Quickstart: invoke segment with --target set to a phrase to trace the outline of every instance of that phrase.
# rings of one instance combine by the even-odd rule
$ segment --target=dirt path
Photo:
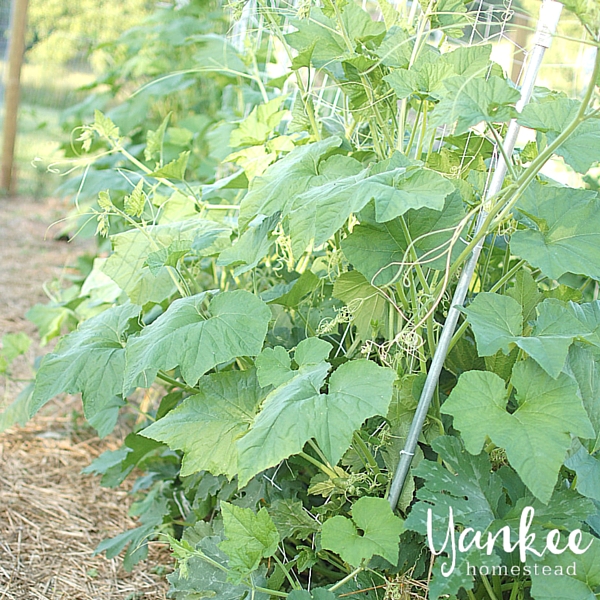
[[[100,441],[81,420],[79,400],[73,398],[50,404],[24,428],[13,428],[0,435],[0,600],[113,600],[164,599],[167,586],[162,576],[169,556],[163,545],[152,545],[149,559],[131,573],[123,572],[120,560],[92,556],[93,550],[101,540],[136,524],[127,516],[128,499],[125,492],[103,489],[96,478],[79,474],[101,451],[117,448],[118,434]],[[59,202],[38,203],[20,200],[0,200],[0,335],[23,331],[35,337],[35,327],[24,318],[25,312],[36,303],[46,301],[43,284],[66,274],[68,266],[85,247],[81,243],[69,244],[54,240],[48,226],[65,214]],[[13,378],[25,380],[31,376],[30,364],[41,349],[34,343],[27,356],[18,359],[13,372]],[[25,381],[7,382],[0,376],[0,406],[12,400],[24,385]]]

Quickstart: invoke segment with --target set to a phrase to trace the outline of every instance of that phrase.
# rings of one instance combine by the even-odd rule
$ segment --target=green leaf
[[[449,508],[452,508],[455,522],[484,532],[495,520],[502,492],[502,482],[498,474],[492,471],[488,455],[483,452],[474,456],[466,452],[459,438],[447,436],[441,436],[432,441],[432,448],[443,458],[443,464],[425,459],[413,470],[413,474],[423,479],[425,484],[417,493],[418,502],[413,506],[405,523],[406,527],[423,535],[427,534],[427,510],[432,509],[432,536],[436,550],[443,546],[446,533]]]
[[[501,349],[507,355],[513,343],[526,352],[550,375],[556,378],[563,368],[569,348],[576,337],[584,335],[590,331],[574,316],[572,309],[560,301],[553,299],[547,299],[537,305],[537,318],[529,336],[522,336],[522,308],[514,298],[493,293],[480,293],[469,307],[464,310],[475,334],[479,354],[483,356],[492,356]]]
[[[204,598],[212,598],[216,600],[239,600],[249,593],[248,587],[243,584],[236,585],[227,579],[228,569],[228,562],[227,557],[219,548],[220,537],[208,536],[201,539],[196,546],[196,553],[186,559],[186,577],[184,577],[180,569],[166,577],[170,583],[169,597],[173,597],[177,600],[200,600]],[[252,574],[251,578],[255,585],[265,585],[264,577]],[[253,600],[268,600],[269,596],[258,592],[252,592]]]
[[[306,511],[303,507],[302,502],[288,498],[283,498],[275,501],[269,509],[269,513],[279,532],[282,539],[293,538],[300,540],[306,540],[319,530],[320,526],[319,522]]]
[[[263,409],[257,416],[249,433],[238,441],[240,485],[244,485],[256,474],[288,457],[301,451],[308,440],[314,438],[331,464],[336,464],[349,446],[354,432],[368,418],[375,415],[385,415],[392,396],[392,385],[395,378],[395,372],[365,359],[346,363],[339,367],[330,378],[328,395],[320,392],[329,368],[327,363],[301,366],[293,378],[270,393],[264,402]]]
[[[517,391],[516,400],[519,408],[513,413],[507,412],[506,405],[508,400],[504,381],[494,373],[475,371],[464,373],[442,407],[442,413],[454,416],[454,425],[461,433],[468,451],[473,454],[479,454],[487,436],[496,445],[505,449],[509,462],[536,497],[545,503],[550,499],[561,466],[571,445],[570,434],[578,435],[588,439],[594,436],[593,428],[578,395],[576,382],[566,374],[562,374],[556,379],[552,379],[530,359],[515,365],[511,381]]]
[[[583,403],[592,424],[596,433],[595,442],[592,449],[592,453],[597,453],[600,449],[600,364],[597,358],[589,347],[585,347],[575,344],[570,348],[567,363],[567,372],[572,375],[578,384]]]
[[[132,191],[131,195],[125,196],[124,203],[124,209],[126,214],[130,216],[140,217],[143,212],[146,198],[143,189],[144,180],[141,178]]]
[[[45,403],[60,393],[82,393],[85,417],[89,420],[115,402],[113,397],[122,394],[126,337],[131,325],[130,321],[139,315],[139,307],[128,304],[109,309],[86,321],[74,332],[64,337],[54,351],[44,357],[37,373],[30,410],[30,416],[34,415]]]
[[[95,110],[94,117],[94,122],[92,127],[99,135],[108,139],[117,140],[119,139],[120,133],[119,128],[114,124],[110,118],[106,116],[99,110]]]
[[[18,356],[25,354],[28,350],[32,341],[30,337],[24,332],[13,334],[5,334],[2,338],[2,350],[1,348],[0,353],[10,365]]]
[[[550,567],[551,576],[543,574],[541,564],[537,575],[532,574],[532,597],[536,600],[596,600],[598,587],[600,583],[600,545],[599,540],[584,532],[579,545],[583,549],[591,545],[583,554],[575,554],[569,550],[560,555],[546,554],[542,565]],[[567,568],[575,564],[575,573]]]
[[[269,218],[256,218],[247,229],[230,248],[227,248],[220,253],[217,263],[220,266],[235,266],[234,275],[236,277],[252,269],[257,266],[261,259],[265,257],[270,251],[275,241],[275,236],[271,233],[276,227],[280,219],[280,213],[276,213]]]
[[[306,270],[300,277],[287,284],[278,284],[261,294],[261,298],[268,303],[277,304],[291,308],[296,308],[305,297],[316,289],[320,281],[318,277],[310,270]]]
[[[572,454],[565,462],[565,466],[576,472],[577,478],[575,487],[579,493],[586,497],[591,498],[600,502],[600,460],[589,453],[587,450],[576,438],[573,443]]]
[[[514,286],[507,290],[506,295],[514,299],[520,304],[523,316],[523,322],[526,323],[535,315],[535,308],[543,298],[542,294],[539,291],[536,282],[528,271],[521,270],[516,274]]]
[[[209,239],[213,242],[207,246],[198,248],[195,253],[200,256],[209,256],[229,245],[230,230],[222,225],[212,221],[197,218],[180,222],[146,227],[144,232],[134,229],[112,236],[113,252],[103,265],[103,272],[125,291],[133,303],[141,305],[151,302],[158,303],[173,294],[176,289],[173,278],[177,276],[166,267],[160,268],[157,263],[163,258],[165,249],[167,256],[164,262],[168,262],[169,248],[176,252],[187,243],[191,243],[193,248],[196,239]],[[152,271],[148,265],[149,259],[152,266]]]
[[[172,450],[182,450],[184,454],[180,475],[187,476],[202,470],[208,471],[214,475],[224,474],[230,479],[237,474],[237,458],[236,441],[248,431],[264,396],[259,385],[254,371],[230,371],[202,377],[200,393],[189,397],[165,416],[142,431],[141,435],[166,443]]]
[[[401,223],[396,219],[383,223],[376,223],[374,213],[369,205],[361,213],[361,224],[354,227],[352,233],[342,240],[342,248],[345,255],[355,268],[376,285],[386,285],[398,274],[404,262],[409,260],[405,256],[408,245]],[[454,228],[464,216],[463,204],[459,193],[452,193],[446,199],[444,207],[441,211],[424,208],[417,210],[410,210],[403,216],[417,255],[427,267],[437,269],[446,269],[448,244],[454,233]],[[459,240],[451,251],[453,258],[464,248],[464,243]]]
[[[309,592],[306,590],[292,590],[288,595],[289,600],[334,600],[338,597],[332,592],[328,589],[324,588],[314,588]]]
[[[157,178],[170,179],[181,181],[185,179],[185,173],[190,155],[190,151],[185,151],[179,154],[178,158],[172,161],[166,165],[150,173],[149,176]]]
[[[357,566],[376,555],[381,556],[393,565],[397,564],[398,556],[399,536],[404,530],[404,525],[402,520],[394,515],[388,502],[384,498],[362,497],[352,505],[352,519],[337,515],[323,523],[321,541],[323,548],[336,552],[345,561],[353,566]]]
[[[518,120],[521,125],[532,128],[547,134],[548,142],[552,143],[575,118],[582,102],[566,98],[558,98],[547,102],[530,104],[525,107]],[[584,174],[598,161],[597,157],[600,152],[600,119],[592,118],[581,123],[575,130],[560,146],[554,153],[564,158],[565,162],[578,172]]]
[[[285,216],[294,198],[316,183],[322,180],[323,176],[319,175],[319,162],[341,145],[341,140],[337,138],[328,138],[322,141],[298,147],[266,170],[262,176],[253,179],[248,192],[242,201],[240,208],[240,227],[243,228],[259,214],[269,217],[280,211]]]
[[[165,516],[169,513],[168,501],[160,492],[160,487],[155,487],[146,496],[143,501],[133,505],[130,512],[133,516],[140,515],[141,526],[128,530],[112,538],[104,540],[96,547],[94,554],[105,553],[107,558],[114,558],[127,546],[123,562],[123,566],[126,571],[131,571],[135,564],[147,557],[148,551],[148,540],[155,531],[157,527],[161,525]]]
[[[332,349],[332,345],[328,342],[315,337],[311,337],[301,341],[296,347],[294,355],[294,360],[299,367],[318,364],[328,359]]]
[[[159,274],[161,268],[166,266],[173,267],[177,267],[179,260],[191,252],[191,242],[185,240],[172,242],[168,247],[149,254],[146,263],[152,274],[156,276]]]
[[[509,351],[509,345],[515,341],[522,334],[523,328],[523,319],[520,305],[512,298],[494,293],[484,292],[478,294],[475,299],[464,311],[476,337],[478,351],[481,356],[491,356],[501,349],[506,355]]]
[[[357,333],[362,340],[372,339],[378,336],[381,331],[386,331],[388,312],[388,305],[386,299],[379,290],[371,285],[359,271],[349,271],[339,276],[334,285],[333,296],[341,300],[347,305],[351,318],[351,323],[357,327]]]
[[[567,272],[588,276],[600,281],[600,202],[596,193],[584,190],[546,186],[533,183],[519,204],[518,209],[535,219],[537,225],[528,229],[515,231],[511,239],[511,251],[527,261],[534,267],[540,268],[544,274],[553,279],[558,279]],[[569,218],[564,218],[568,212]]]
[[[51,304],[37,304],[30,308],[25,315],[27,319],[33,323],[38,328],[38,332],[41,339],[40,344],[43,348],[49,341],[56,337],[60,336],[64,326],[72,323],[74,328],[77,322],[72,310],[62,305],[50,303]]]
[[[240,122],[237,128],[232,131],[229,144],[233,147],[260,145],[264,143],[279,124],[285,114],[285,110],[280,110],[281,106],[287,97],[282,95],[275,98],[266,103],[256,106],[246,118]]]
[[[160,155],[162,152],[164,137],[167,125],[172,113],[170,112],[163,120],[156,131],[148,130],[146,136],[146,146],[144,150],[144,157],[146,161],[152,160],[156,155]]]
[[[254,295],[242,289],[230,292],[222,292],[212,299],[207,309],[202,308],[208,296],[206,292],[177,300],[170,305],[167,311],[143,330],[138,337],[130,339],[126,353],[127,365],[124,386],[125,390],[138,386],[149,387],[160,369],[168,370],[179,367],[183,378],[188,384],[194,386],[202,375],[219,364],[240,356],[254,356],[260,353],[272,313],[267,305]]]
[[[512,106],[520,97],[520,93],[501,78],[493,76],[486,80],[461,76],[457,76],[444,81],[447,93],[434,110],[432,114],[432,122],[439,126],[456,124],[455,135],[464,133],[474,126],[482,122],[487,123],[500,123],[509,121],[512,117],[514,112]]]
[[[291,360],[287,351],[281,345],[274,348],[265,348],[257,357],[255,362],[258,380],[262,387],[272,386],[277,387],[287,381],[295,375],[291,368]]]
[[[266,509],[262,508],[255,514],[251,509],[241,508],[226,502],[221,502],[221,509],[226,539],[218,546],[229,556],[229,568],[236,573],[232,578],[230,570],[230,580],[236,583],[257,569],[262,558],[267,558],[275,554],[280,538],[276,528]]]
[[[442,210],[445,198],[454,190],[452,183],[438,173],[424,169],[409,169],[405,166],[396,166],[401,159],[395,155],[391,160],[346,176],[333,179],[311,189],[297,197],[293,204],[290,216],[290,233],[294,254],[299,255],[313,239],[314,246],[321,245],[343,226],[351,214],[360,212],[371,199],[375,198],[376,221],[381,222],[389,221],[411,209],[426,207],[437,210]]]
[[[30,418],[30,406],[34,384],[29,383],[8,406],[4,407],[0,414],[0,434],[17,423],[23,427]]]

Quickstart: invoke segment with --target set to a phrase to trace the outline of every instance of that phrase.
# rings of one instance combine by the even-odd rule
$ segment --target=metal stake
[[[400,460],[392,481],[388,497],[391,508],[395,508],[403,488],[428,411],[460,314],[459,307],[463,306],[484,242],[483,237],[475,247],[460,277],[453,297],[452,304],[445,322],[407,438],[404,449],[400,453]],[[555,0],[544,0],[541,7],[534,43],[521,88],[521,97],[516,106],[516,111],[521,112],[530,99],[545,52],[550,46],[558,24],[563,5]],[[487,216],[489,207],[489,200],[501,190],[508,166],[501,155],[486,194],[486,199],[478,216],[476,232],[480,231]],[[510,124],[503,144],[507,158],[512,155],[520,128],[515,118]]]

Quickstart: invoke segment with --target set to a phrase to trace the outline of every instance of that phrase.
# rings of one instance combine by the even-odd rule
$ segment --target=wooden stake
[[[12,177],[18,113],[20,92],[20,77],[25,47],[25,35],[27,19],[28,0],[13,0],[13,8],[11,20],[8,73],[5,91],[5,103],[2,154],[2,163],[0,169],[0,187],[10,194],[14,191]]]

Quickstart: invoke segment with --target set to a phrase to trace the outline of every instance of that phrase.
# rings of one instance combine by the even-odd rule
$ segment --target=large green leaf
[[[532,128],[547,134],[549,143],[553,142],[574,119],[581,105],[579,101],[567,98],[558,98],[547,102],[530,104],[525,107],[518,120],[521,125]],[[594,163],[598,161],[600,150],[600,119],[592,118],[580,124],[570,136],[556,149],[556,154],[563,157],[566,163],[580,173],[586,173]]]
[[[410,168],[400,155],[395,155],[392,159],[355,173],[330,180],[312,188],[295,199],[290,216],[290,232],[294,254],[299,255],[312,240],[315,246],[321,245],[343,226],[351,214],[360,212],[371,199],[375,200],[376,218],[378,222],[385,222],[405,213],[410,209],[417,209],[425,207],[441,211],[446,197],[455,190],[451,182],[436,172],[425,169]]]
[[[184,454],[180,475],[185,476],[205,469],[214,475],[222,474],[230,478],[237,474],[237,456],[236,441],[248,431],[264,395],[258,382],[254,371],[229,371],[223,373],[208,375],[202,378],[199,393],[185,399],[182,404],[142,431],[142,435],[166,443],[172,450],[182,450]]]
[[[288,457],[301,451],[308,440],[314,437],[331,464],[336,464],[350,445],[353,432],[368,418],[375,415],[385,415],[392,396],[392,386],[396,375],[393,371],[366,360],[358,360],[345,363],[334,372],[329,381],[329,392],[325,394],[320,392],[329,370],[329,364],[324,362],[314,365],[301,366],[294,377],[270,393],[265,400],[262,411],[258,414],[249,433],[238,441],[240,485],[244,485],[256,474]]]
[[[266,170],[263,175],[253,179],[248,192],[242,201],[240,211],[240,227],[245,228],[251,220],[258,215],[271,216],[278,212],[286,215],[294,198],[316,184],[326,179],[319,173],[320,162],[338,148],[342,141],[338,138],[328,138],[322,141],[298,147]]]
[[[282,539],[294,537],[300,540],[306,540],[319,530],[321,524],[303,508],[302,502],[288,498],[283,498],[275,501],[269,509],[269,513],[275,524],[280,534]]]
[[[501,78],[493,76],[486,80],[461,76],[449,78],[443,82],[448,91],[432,113],[433,121],[438,125],[451,125],[457,122],[455,134],[465,133],[469,128],[482,122],[489,123],[500,123],[508,121],[513,115],[512,105],[520,98],[520,93]]]
[[[393,279],[402,267],[402,263],[409,261],[405,254],[409,243],[400,222],[396,219],[383,223],[377,223],[374,212],[369,204],[361,213],[361,224],[354,227],[353,232],[342,241],[342,248],[345,255],[355,268],[376,285],[385,285]],[[454,192],[448,196],[441,211],[425,208],[407,211],[404,216],[407,229],[417,255],[427,268],[446,269],[448,245],[460,220],[464,217],[463,203],[459,193]],[[454,258],[464,247],[464,241],[457,240],[451,253]]]
[[[562,370],[571,344],[576,337],[585,336],[590,330],[576,318],[571,307],[558,300],[549,298],[537,305],[537,317],[529,336],[520,335],[523,328],[523,316],[522,309],[518,302],[511,297],[487,292],[483,292],[477,296],[470,306],[464,309],[477,341],[477,349],[481,356],[492,356],[501,349],[507,355],[510,349],[510,344],[515,344],[535,360],[551,377],[557,377]]]
[[[399,535],[404,531],[404,525],[402,520],[394,515],[388,502],[384,498],[362,497],[352,505],[352,520],[338,514],[323,524],[321,541],[323,548],[333,551],[340,555],[345,561],[354,566],[358,566],[375,555],[382,556],[391,564],[396,565],[398,558]]]
[[[256,296],[244,290],[216,294],[206,309],[207,292],[177,300],[170,305],[169,309],[154,322],[143,330],[138,337],[130,339],[126,352],[127,365],[124,386],[126,390],[137,385],[149,387],[160,369],[168,370],[179,367],[183,378],[190,385],[194,386],[202,375],[219,364],[240,356],[256,356],[261,350],[271,316],[271,312],[267,305]]]
[[[116,282],[127,294],[133,303],[142,305],[148,302],[161,302],[176,291],[174,279],[177,275],[169,267],[163,266],[151,270],[147,263],[148,259],[155,253],[168,248],[174,244],[186,242],[193,243],[196,238],[210,236],[211,243],[197,252],[198,256],[206,256],[215,253],[229,245],[230,229],[220,224],[210,221],[198,219],[191,219],[181,222],[147,227],[144,231],[134,229],[112,236],[113,252],[103,265],[103,272]]]
[[[86,321],[74,332],[63,338],[53,352],[45,356],[37,373],[33,396],[29,406],[30,416],[34,414],[47,402],[60,393],[77,393],[81,391],[85,415],[88,420],[93,420],[107,408],[113,413],[117,411],[120,403],[115,403],[115,397],[122,394],[126,338],[131,328],[131,320],[137,317],[140,310],[137,306],[127,304],[109,309]],[[103,434],[109,433],[102,426],[103,418],[99,424]],[[113,417],[104,415],[108,418],[107,425],[114,421]]]
[[[571,445],[571,434],[588,439],[594,437],[594,431],[580,399],[576,382],[568,375],[562,374],[556,379],[551,379],[532,359],[515,364],[511,381],[517,391],[516,400],[519,408],[511,414],[506,409],[508,399],[504,381],[494,373],[473,371],[462,374],[456,386],[442,407],[442,413],[454,416],[454,425],[461,433],[468,451],[474,454],[480,453],[487,436],[496,445],[506,450],[508,460],[535,496],[544,502],[549,500],[557,480],[558,472]]]
[[[600,541],[585,532],[578,547],[582,549],[589,547],[583,554],[575,554],[569,550],[559,555],[545,554],[543,565],[539,565],[539,570],[532,575],[532,597],[536,600],[597,600],[600,586]],[[549,574],[542,571],[544,566],[548,567]],[[575,568],[573,573],[573,563]]]
[[[218,546],[229,556],[229,568],[236,573],[233,577],[230,571],[230,578],[236,584],[243,578],[257,569],[262,559],[270,557],[277,551],[277,547],[280,540],[279,534],[266,509],[262,508],[256,513],[248,508],[242,508],[226,502],[221,502],[221,510],[223,518],[224,532],[227,539]]]
[[[544,274],[553,279],[557,279],[566,273],[573,273],[588,276],[600,281],[600,202],[596,193],[589,191],[532,184],[528,192],[517,206],[529,218],[530,228],[516,231],[511,237],[511,250],[517,255],[526,260],[533,266],[541,269]]]

